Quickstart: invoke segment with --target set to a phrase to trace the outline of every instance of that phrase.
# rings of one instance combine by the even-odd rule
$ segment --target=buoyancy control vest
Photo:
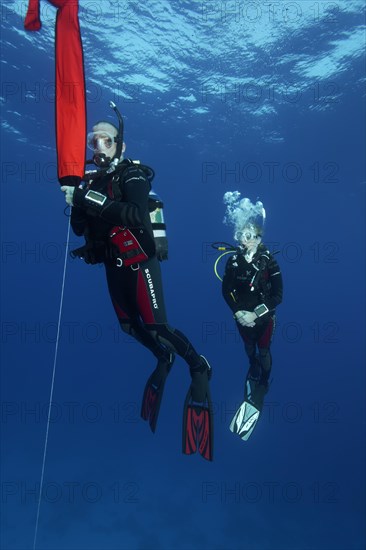
[[[250,301],[250,294],[257,295],[263,302],[270,295],[271,289],[271,283],[268,270],[271,258],[271,254],[262,243],[260,244],[257,252],[251,263],[247,264],[244,257],[243,251],[239,249],[237,253],[232,257],[231,262],[235,262],[236,266],[235,273],[236,271],[235,282],[231,290],[231,294],[235,302],[239,303],[245,293]]]
[[[148,206],[155,246],[155,253],[159,261],[168,260],[168,242],[163,210],[164,204],[156,192],[151,189],[149,193],[148,202]],[[124,227],[114,226],[110,232],[109,237],[114,245],[116,245],[124,256],[124,264],[127,266],[133,263],[132,259],[135,255],[134,263],[146,260],[149,256],[140,247],[134,231],[130,231]],[[95,243],[85,234],[86,244],[70,253],[73,258],[78,257],[91,264],[102,263],[107,259],[110,259],[111,254],[101,242]],[[112,173],[111,188],[114,200],[121,201],[122,195],[120,184],[123,173],[131,164],[135,164],[141,167],[150,183],[150,185],[155,175],[153,169],[135,160],[125,159]],[[92,170],[85,174],[84,181],[91,183],[96,177],[100,176],[101,170]],[[129,231],[129,239],[121,237],[125,236],[123,232]]]

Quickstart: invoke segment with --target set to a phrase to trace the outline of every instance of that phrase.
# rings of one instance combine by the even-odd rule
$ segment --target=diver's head
[[[266,216],[266,213],[262,202],[258,200],[253,204],[249,198],[241,199],[239,190],[234,192],[226,192],[224,196],[224,202],[226,205],[226,214],[223,222],[234,226],[234,238],[241,243],[243,239],[248,242],[255,238],[263,236]],[[244,232],[247,236],[245,237]]]
[[[235,238],[240,244],[242,246],[246,248],[252,248],[257,247],[260,243],[262,239],[262,235],[261,228],[253,223],[248,223],[241,229],[236,232]]]
[[[241,194],[237,191],[232,192],[226,192],[224,196],[224,202],[226,205],[226,214],[223,222],[234,226],[234,238],[245,251],[247,260],[251,261],[262,239],[264,228],[266,215],[263,203],[259,201],[252,203],[249,198],[240,198]]]
[[[258,247],[261,242],[262,238],[261,232],[261,228],[257,225],[248,221],[242,229],[236,231],[235,238],[239,243],[239,246],[244,250],[247,261],[251,261],[253,257],[257,251]]]
[[[94,152],[93,160],[96,165],[102,167],[108,167],[115,158],[117,153],[118,129],[112,123],[104,121],[100,121],[93,126],[93,131],[88,134],[87,141],[88,148]],[[126,150],[125,142],[122,146],[122,153]],[[123,159],[123,154],[118,161],[118,162]]]

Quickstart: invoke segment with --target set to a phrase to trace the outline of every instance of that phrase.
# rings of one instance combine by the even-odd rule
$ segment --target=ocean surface
[[[365,34],[363,1],[184,1],[80,1],[80,24],[84,49],[88,126],[101,119],[116,120],[107,102],[114,100],[124,116],[127,155],[155,168],[154,188],[164,202],[170,252],[162,267],[169,323],[184,332],[213,366],[211,389],[215,411],[215,454],[213,463],[181,453],[182,410],[190,379],[186,363],[178,357],[168,380],[155,436],[140,418],[141,392],[156,362],[146,350],[120,332],[106,287],[103,269],[68,258],[64,286],[63,275],[68,229],[64,198],[57,182],[54,116],[54,31],[56,8],[41,0],[42,30],[31,34],[22,29],[27,2],[3,0],[1,4],[1,421],[1,549],[31,550],[37,523],[36,550],[361,550],[365,548],[365,259]],[[277,310],[277,324],[272,346],[272,382],[258,426],[247,443],[230,433],[229,423],[242,398],[248,362],[213,268],[217,255],[209,243],[234,240],[232,229],[224,223],[224,192],[238,190],[243,197],[262,201],[268,213],[264,241],[276,255],[284,280],[284,300]],[[37,512],[62,287],[62,311],[43,482],[38,521]],[[82,240],[70,234],[69,249],[81,246]]]

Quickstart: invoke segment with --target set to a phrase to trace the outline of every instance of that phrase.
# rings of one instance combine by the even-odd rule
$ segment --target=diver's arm
[[[282,302],[283,290],[283,284],[281,272],[279,267],[275,259],[271,255],[268,267],[268,271],[270,279],[271,287],[271,291],[263,303],[269,311],[264,314],[266,315],[269,314]]]
[[[86,213],[84,210],[77,207],[72,207],[71,212],[71,217],[70,221],[73,232],[78,236],[82,236],[84,233],[86,229],[87,225],[87,218]]]
[[[266,300],[266,304],[269,310],[273,310],[282,302],[283,292],[283,284],[282,275],[278,264],[272,256],[268,268],[269,272],[271,287],[271,292],[270,296]]]
[[[235,275],[235,269],[232,264],[232,258],[230,258],[226,265],[225,272],[222,283],[222,294],[226,302],[230,308],[234,313],[242,308],[237,304],[235,297],[235,289],[234,285]]]
[[[124,225],[130,227],[141,226],[148,210],[148,196],[151,186],[143,171],[137,166],[132,166],[124,173],[123,182],[123,190],[125,200],[122,202],[109,199],[106,195],[88,190],[75,189],[73,199],[74,205],[85,210],[89,214],[93,216],[98,216],[107,222],[113,225]]]

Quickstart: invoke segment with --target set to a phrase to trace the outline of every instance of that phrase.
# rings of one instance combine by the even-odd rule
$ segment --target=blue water
[[[166,300],[170,324],[184,331],[215,369],[211,386],[215,407],[215,462],[181,455],[182,407],[190,380],[185,363],[178,358],[167,384],[156,435],[138,416],[143,387],[155,363],[146,351],[119,332],[101,268],[68,261],[37,546],[41,550],[222,550],[362,550],[365,546],[365,230],[364,35],[363,2],[207,2],[150,0],[147,5],[128,1],[79,2],[88,95],[88,122],[112,116],[107,101],[114,99],[124,114],[128,155],[155,167],[155,189],[164,200],[171,258],[163,266]],[[2,366],[1,377],[1,500],[2,522],[1,549],[32,549],[61,289],[67,225],[55,167],[53,56],[55,8],[41,0],[43,31],[30,35],[22,30],[26,2],[2,1],[1,113]],[[286,288],[273,343],[273,381],[262,417],[250,440],[244,444],[227,429],[234,411],[241,400],[247,359],[213,271],[216,255],[208,243],[219,240],[232,241],[232,231],[222,223],[224,214],[223,193],[235,189],[254,200],[259,196],[267,210],[266,241],[271,250],[277,250]],[[82,242],[72,234],[70,248]]]

